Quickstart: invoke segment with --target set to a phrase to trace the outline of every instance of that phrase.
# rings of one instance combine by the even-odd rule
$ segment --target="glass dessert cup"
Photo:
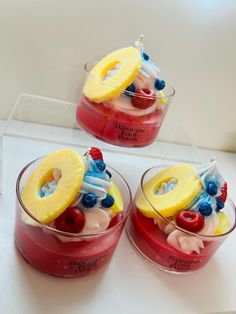
[[[227,232],[217,235],[206,235],[199,233],[194,233],[181,228],[176,223],[171,223],[169,219],[165,217],[158,212],[150,201],[143,189],[144,184],[160,171],[167,167],[165,166],[157,166],[147,170],[143,175],[132,205],[132,210],[126,225],[126,231],[129,239],[132,244],[141,255],[155,266],[165,271],[178,274],[185,273],[189,273],[200,269],[208,263],[222,243],[235,228],[236,224],[236,208],[231,199],[227,198],[225,205],[224,211],[230,222],[230,226]],[[193,252],[190,254],[183,253],[172,246],[167,242],[168,235],[165,230],[167,226],[173,231],[178,230],[181,234],[182,237],[191,237],[192,241],[196,243],[203,242],[203,246],[199,247],[199,252]],[[145,198],[145,200],[156,213],[155,221],[151,218],[146,217],[142,214],[137,206],[137,199],[140,195]]]
[[[100,140],[117,146],[136,147],[142,147],[151,144],[156,138],[175,91],[170,85],[166,84],[165,88],[156,97],[155,103],[146,109],[135,108],[131,103],[131,98],[137,96],[137,93],[128,91],[115,89],[119,95],[116,98],[98,103],[92,101],[83,94],[77,107],[76,116],[77,121],[82,129]],[[87,79],[98,81],[96,78],[90,74],[91,69],[97,64],[97,61],[93,61],[85,64],[84,69],[83,86]],[[153,99],[153,96],[141,97],[144,102],[146,102]],[[109,87],[105,80],[99,82],[104,88]]]
[[[40,222],[33,217],[24,205],[21,198],[21,191],[33,171],[38,165],[42,159],[42,157],[28,164],[19,174],[16,185],[16,208],[15,231],[15,239],[16,245],[23,257],[33,266],[39,270],[48,274],[60,277],[80,277],[85,276],[97,271],[109,262],[119,241],[121,234],[130,211],[131,199],[131,193],[127,183],[120,174],[110,167],[106,167],[112,174],[113,180],[120,190],[123,196],[124,210],[112,219],[109,226],[105,231],[94,234],[76,234],[64,232],[56,229]]]

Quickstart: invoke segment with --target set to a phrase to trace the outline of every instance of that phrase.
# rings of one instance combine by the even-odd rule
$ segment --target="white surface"
[[[0,77],[1,92],[0,97],[0,117],[6,118],[19,93],[25,92],[78,102],[82,65],[89,60],[118,48],[132,45],[140,33],[144,33],[146,49],[161,68],[163,78],[170,81],[176,89],[176,95],[168,114],[168,124],[162,129],[160,138],[165,139],[171,124],[179,116],[181,125],[183,125],[197,146],[201,146],[236,151],[236,129],[235,118],[236,114],[235,97],[236,65],[236,43],[235,39],[236,25],[236,0],[119,0],[99,0],[99,6],[96,1],[76,0],[0,0],[0,36],[1,40]]]
[[[23,166],[32,159],[58,149],[60,145],[25,140],[18,138],[4,138],[4,193],[0,198],[0,313],[23,314],[65,314],[95,314],[118,314],[123,313],[136,314],[177,313],[185,314],[230,311],[236,310],[235,286],[236,278],[235,266],[236,262],[236,231],[229,237],[206,267],[195,273],[187,275],[171,275],[158,270],[142,259],[132,248],[124,233],[121,240],[109,266],[93,275],[80,279],[62,279],[51,277],[37,271],[24,261],[15,248],[13,239],[15,208],[15,183],[17,175]],[[141,175],[146,168],[157,163],[156,159],[106,152],[105,160],[126,177],[133,191],[135,191]],[[217,158],[221,169],[230,187],[230,193],[234,201],[236,201],[235,179],[236,167],[236,155],[228,153],[214,151],[200,150],[201,157],[207,160],[214,154]],[[188,150],[180,146],[174,146],[173,150],[181,150],[186,155]]]

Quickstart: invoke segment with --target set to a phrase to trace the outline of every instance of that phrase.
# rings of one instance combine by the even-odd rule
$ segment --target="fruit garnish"
[[[165,81],[163,80],[157,79],[155,82],[155,88],[160,91],[164,89],[165,87]]]
[[[178,212],[177,216],[176,217],[176,222],[178,226],[189,231],[193,232],[197,232],[201,230],[203,228],[204,224],[204,218],[201,214],[197,213],[198,212],[183,210],[185,211]]]
[[[155,103],[156,99],[156,94],[153,90],[146,88],[144,89],[138,89],[135,94],[131,99],[131,101],[134,107],[141,109],[146,109],[153,105]]]
[[[132,84],[127,87],[124,93],[126,96],[132,97],[132,93],[135,93],[136,89],[136,88],[133,82]]]
[[[216,199],[216,204],[217,206],[216,211],[219,211],[224,208],[224,204],[220,198],[218,196]]]
[[[113,206],[114,202],[114,199],[111,195],[107,194],[106,198],[101,201],[101,205],[105,208],[109,208]]]
[[[92,158],[94,160],[102,160],[103,162],[103,157],[102,153],[100,149],[96,147],[91,147],[89,153],[89,154]]]
[[[221,189],[221,196],[220,194],[219,198],[223,203],[225,203],[227,196],[227,183],[225,182],[223,187]]]
[[[82,196],[81,201],[82,205],[86,208],[90,208],[95,206],[97,202],[97,197],[94,193],[90,192],[91,193],[87,193]]]
[[[212,212],[212,208],[210,203],[208,202],[204,202],[200,203],[200,204],[198,209],[201,214],[201,215],[206,216],[210,216]]]
[[[213,196],[217,194],[217,185],[213,182],[207,182],[206,191],[209,195]]]
[[[62,149],[46,156],[40,163],[29,178],[22,191],[21,197],[25,206],[36,219],[43,223],[49,223],[53,221],[68,208],[75,198],[77,193],[81,186],[85,170],[85,166],[82,157],[77,151],[70,149]],[[55,191],[51,195],[41,198],[38,192],[45,183],[49,173],[52,173],[54,169],[60,169],[61,177],[57,184]]]
[[[137,198],[136,205],[143,215],[147,217],[154,218],[157,216],[156,212],[153,210],[152,205],[160,214],[166,217],[170,217],[175,216],[177,212],[185,208],[191,203],[194,198],[198,196],[202,189],[202,186],[197,176],[196,168],[190,165],[185,165],[175,165],[165,169],[159,172],[159,173],[144,184],[143,189],[146,197],[141,193]],[[177,183],[175,188],[171,191],[167,193],[159,195],[156,192],[163,182],[168,182],[171,178],[175,178]],[[147,202],[146,198],[150,200],[151,205]]]
[[[219,212],[217,216],[218,216],[217,227],[216,225],[215,234],[218,235],[223,234],[227,232],[230,228],[230,222],[227,216],[224,212]]]
[[[74,233],[78,233],[83,229],[85,222],[85,217],[83,212],[81,211],[76,207],[70,207],[72,208],[67,208],[60,216],[56,218],[55,223],[56,229],[66,232]]]
[[[113,214],[116,214],[123,211],[123,199],[120,191],[117,185],[112,181],[111,182],[111,187],[108,192],[113,198],[114,199],[114,203],[110,209],[112,210]]]
[[[100,61],[91,71],[88,77],[84,87],[84,95],[94,102],[99,103],[117,97],[134,81],[137,75],[142,64],[142,60],[139,52],[137,48],[132,47],[128,47],[117,50],[109,54]],[[120,65],[119,70],[112,76],[106,80],[103,79],[109,71],[113,69],[116,65]]]

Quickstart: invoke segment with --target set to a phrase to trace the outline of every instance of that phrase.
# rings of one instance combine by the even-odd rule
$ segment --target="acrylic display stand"
[[[81,148],[86,148],[90,146],[99,146],[103,151],[120,153],[129,156],[133,155],[143,157],[147,157],[159,160],[178,161],[184,161],[199,162],[200,158],[196,150],[188,136],[182,127],[176,122],[168,132],[167,141],[163,142],[157,140],[152,144],[146,147],[140,148],[127,148],[118,146],[114,146],[103,142],[93,137],[86,133],[81,129],[76,121],[76,110],[77,104],[69,102],[23,93],[18,98],[3,129],[3,135],[0,139],[1,141],[3,137],[3,146],[5,140],[12,137],[17,138],[57,144]],[[176,144],[176,139],[181,139],[181,141],[188,144],[182,145]],[[168,119],[168,113],[167,115],[165,119]],[[0,180],[2,184],[2,176]],[[0,170],[1,175],[1,167]]]

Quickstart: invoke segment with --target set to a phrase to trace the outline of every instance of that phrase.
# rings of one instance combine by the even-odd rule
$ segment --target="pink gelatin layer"
[[[155,110],[150,113],[142,115],[134,115],[116,110],[104,102],[99,104],[91,102],[87,97],[83,97],[77,108],[77,121],[84,130],[94,136],[104,141],[115,145],[131,147],[142,147],[151,144],[155,139],[159,131],[162,121],[164,118],[164,114],[162,109],[157,107]]]
[[[44,230],[40,227],[36,227],[25,224],[19,217],[16,221],[15,235],[16,245],[23,256],[28,262],[41,271],[48,273],[55,276],[64,277],[80,277],[85,276],[98,270],[110,261],[120,237],[124,224],[121,224],[111,232],[89,241],[69,242],[63,242],[54,235],[54,234]],[[122,215],[118,218],[116,218],[115,223],[119,223],[122,219]]]
[[[137,249],[143,254],[152,262],[163,269],[176,272],[189,272],[197,270],[207,264],[216,250],[221,245],[221,240],[213,241],[204,241],[204,247],[199,254],[195,253],[189,254],[185,254],[178,251],[167,243],[167,235],[160,230],[156,224],[154,224],[153,219],[143,216],[136,207],[134,207],[128,225],[128,232]]]

